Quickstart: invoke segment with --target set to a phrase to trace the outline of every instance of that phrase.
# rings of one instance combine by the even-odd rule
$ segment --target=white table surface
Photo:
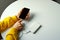
[[[1,17],[1,19],[5,18],[7,16],[16,15],[14,14],[18,13],[18,11],[24,7],[26,7],[30,8],[31,12],[30,10],[30,14],[33,14],[34,16],[32,20],[28,22],[28,25],[26,24],[28,28],[30,24],[34,22],[39,22],[42,26],[36,34],[31,33],[25,34],[19,39],[22,40],[60,40],[60,5],[59,4],[54,2],[50,0],[19,0],[15,2],[8,6],[3,13]],[[6,33],[7,32],[5,32],[1,35],[3,35],[4,38]],[[27,28],[26,27],[26,29],[27,29]]]

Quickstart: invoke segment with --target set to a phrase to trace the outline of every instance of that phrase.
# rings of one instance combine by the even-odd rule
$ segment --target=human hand
[[[21,20],[17,21],[13,26],[13,28],[17,28],[16,29],[21,31],[23,28],[22,23],[21,25]]]
[[[21,19],[21,18],[18,17],[22,14],[21,13],[24,8],[22,10],[18,12],[16,16],[17,16],[18,19]],[[27,15],[25,18],[25,20],[29,20],[30,16],[29,11]],[[22,19],[22,20],[23,20],[24,19]]]

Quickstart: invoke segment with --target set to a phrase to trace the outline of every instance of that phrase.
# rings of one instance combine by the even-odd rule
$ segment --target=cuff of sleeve
[[[19,20],[17,17],[18,16],[12,16],[12,18],[14,21],[15,22]]]
[[[11,28],[7,34],[17,34],[18,32],[19,31],[15,28]]]
[[[10,36],[14,39],[18,39],[18,33],[19,31],[17,29],[13,28],[12,27],[8,33],[7,32],[6,39],[10,38],[8,37]]]

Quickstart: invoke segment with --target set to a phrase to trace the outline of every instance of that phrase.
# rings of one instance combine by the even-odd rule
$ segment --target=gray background
[[[2,13],[8,5],[17,0],[0,0],[0,16]]]

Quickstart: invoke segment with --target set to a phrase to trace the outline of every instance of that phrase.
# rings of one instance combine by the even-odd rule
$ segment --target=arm
[[[16,21],[20,19],[21,20],[23,20],[19,18],[20,15],[22,10],[18,12],[16,16],[10,17],[5,18],[3,21],[0,21],[0,33],[4,31],[8,28],[12,26]],[[28,20],[29,18],[29,12],[25,19]]]
[[[6,36],[6,40],[18,40],[18,30],[14,28],[11,28],[7,34]]]
[[[18,40],[18,36],[19,30],[21,31],[22,30],[22,26],[20,22],[21,21],[17,21],[13,26],[8,32],[6,36],[6,40]]]
[[[11,16],[13,17],[7,17],[2,21],[0,21],[0,32],[6,31],[5,30],[13,25],[18,19],[16,16]]]

